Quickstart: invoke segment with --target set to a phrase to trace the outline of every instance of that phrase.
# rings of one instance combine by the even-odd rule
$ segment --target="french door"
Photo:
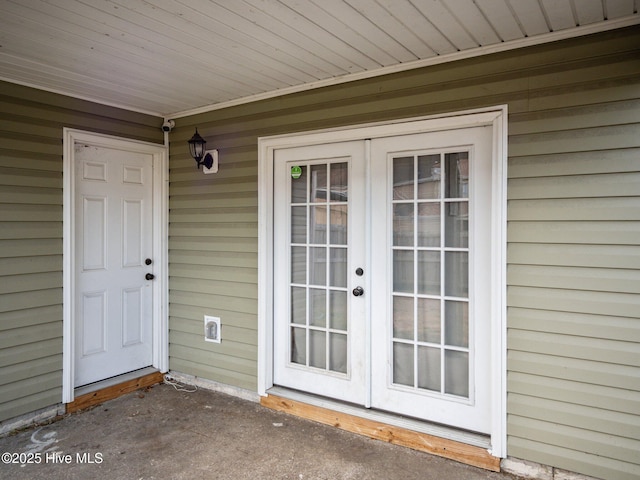
[[[490,433],[490,348],[491,344],[490,275],[492,127],[487,126],[277,149],[274,153],[274,384],[390,412],[480,432]]]
[[[274,373],[277,383],[308,392],[355,403],[362,403],[366,390],[366,349],[364,334],[366,326],[365,301],[354,301],[352,290],[365,274],[358,276],[365,263],[365,144],[358,141],[278,150],[275,154],[275,175],[277,179],[274,191],[275,212],[274,251],[275,318],[274,327]]]

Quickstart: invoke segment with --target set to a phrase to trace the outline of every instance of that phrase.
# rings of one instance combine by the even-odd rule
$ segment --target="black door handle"
[[[156,277],[153,274],[149,273],[148,272],[145,276],[145,279],[148,280],[152,280]]]
[[[362,296],[364,293],[364,291],[362,287],[360,286],[355,287],[352,292],[354,296]]]

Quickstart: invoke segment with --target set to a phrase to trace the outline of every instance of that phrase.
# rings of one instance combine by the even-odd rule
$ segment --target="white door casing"
[[[73,388],[148,366],[164,371],[168,368],[167,322],[166,187],[166,150],[163,146],[68,129],[64,130],[64,281],[63,402],[73,401]],[[151,281],[145,278],[147,272],[155,275]],[[153,262],[146,266],[147,257]]]
[[[370,313],[371,325],[367,325],[358,334],[371,343],[362,348],[373,362],[361,370],[365,375],[365,394],[356,403],[487,433],[491,438],[491,451],[496,456],[505,456],[505,277],[506,106],[458,115],[260,139],[260,216],[261,221],[259,250],[259,394],[266,394],[266,390],[279,381],[277,355],[282,355],[281,333],[277,331],[278,318],[274,318],[274,303],[278,275],[286,277],[289,271],[278,274],[281,264],[273,263],[273,254],[283,246],[273,209],[281,204],[276,192],[280,189],[274,179],[279,174],[274,168],[274,159],[283,151],[297,147],[350,141],[364,141],[366,155],[371,157],[365,165],[366,196],[370,218],[364,221],[365,241],[362,244],[368,278],[347,284],[349,293],[356,283],[362,283],[370,290],[350,303],[364,302],[364,307],[356,307],[353,311]],[[394,385],[390,375],[393,354],[388,320],[391,307],[388,278],[391,267],[389,260],[392,241],[384,232],[382,241],[379,237],[383,229],[391,235],[391,205],[381,193],[389,190],[389,159],[376,159],[376,154],[430,148],[423,143],[419,145],[406,144],[409,135],[439,132],[434,138],[449,137],[440,147],[459,149],[473,142],[472,157],[476,148],[486,148],[488,163],[481,168],[487,185],[483,201],[489,213],[479,219],[486,227],[484,236],[470,233],[470,242],[484,242],[486,260],[480,269],[471,267],[469,299],[450,298],[443,293],[442,306],[449,300],[468,301],[484,311],[483,315],[488,319],[481,332],[471,332],[470,345],[452,348],[457,356],[461,352],[474,356],[479,343],[486,346],[481,358],[471,362],[469,396],[455,391],[453,397],[444,386],[442,392],[417,391],[404,385]],[[484,146],[476,147],[474,141],[457,140],[456,133],[445,132],[466,128],[489,131]],[[478,302],[475,286],[478,269],[487,273],[483,280],[489,287]],[[411,407],[416,403],[426,405],[431,412],[445,412],[445,416],[423,415],[425,409]],[[334,396],[335,390],[317,387],[317,393]],[[384,144],[397,139],[402,143],[388,148]],[[488,388],[478,395],[476,388],[480,384]],[[349,262],[349,275],[353,275],[354,262]],[[453,404],[454,415],[446,415],[446,411]],[[443,359],[449,347],[442,344]],[[479,422],[467,421],[475,416],[482,418]],[[471,405],[481,407],[482,411],[467,408]],[[478,199],[471,198],[471,210]],[[479,371],[489,371],[485,378]],[[447,408],[438,407],[441,401]],[[458,417],[467,419],[462,421],[455,420]]]

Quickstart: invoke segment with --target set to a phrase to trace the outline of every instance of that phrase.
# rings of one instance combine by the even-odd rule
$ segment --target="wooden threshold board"
[[[307,419],[379,440],[450,459],[466,464],[496,472],[500,472],[500,458],[492,456],[486,449],[426,434],[339,412],[319,407],[273,395],[261,398],[260,403],[265,407]]]
[[[159,372],[155,372],[135,379],[129,380],[119,384],[114,385],[78,396],[73,402],[66,404],[66,413],[71,413],[97,405],[106,401],[114,399],[123,395],[148,386],[163,382],[164,378],[163,374]]]

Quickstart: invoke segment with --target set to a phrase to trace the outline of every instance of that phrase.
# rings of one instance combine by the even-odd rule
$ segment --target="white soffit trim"
[[[185,111],[164,115],[169,119],[176,119],[231,107],[309,90],[361,80],[450,62],[537,45],[613,30],[635,25],[640,23],[640,18],[636,15],[621,18],[554,32],[546,34],[460,51],[453,53],[385,67],[378,69],[355,73],[275,90]]]

